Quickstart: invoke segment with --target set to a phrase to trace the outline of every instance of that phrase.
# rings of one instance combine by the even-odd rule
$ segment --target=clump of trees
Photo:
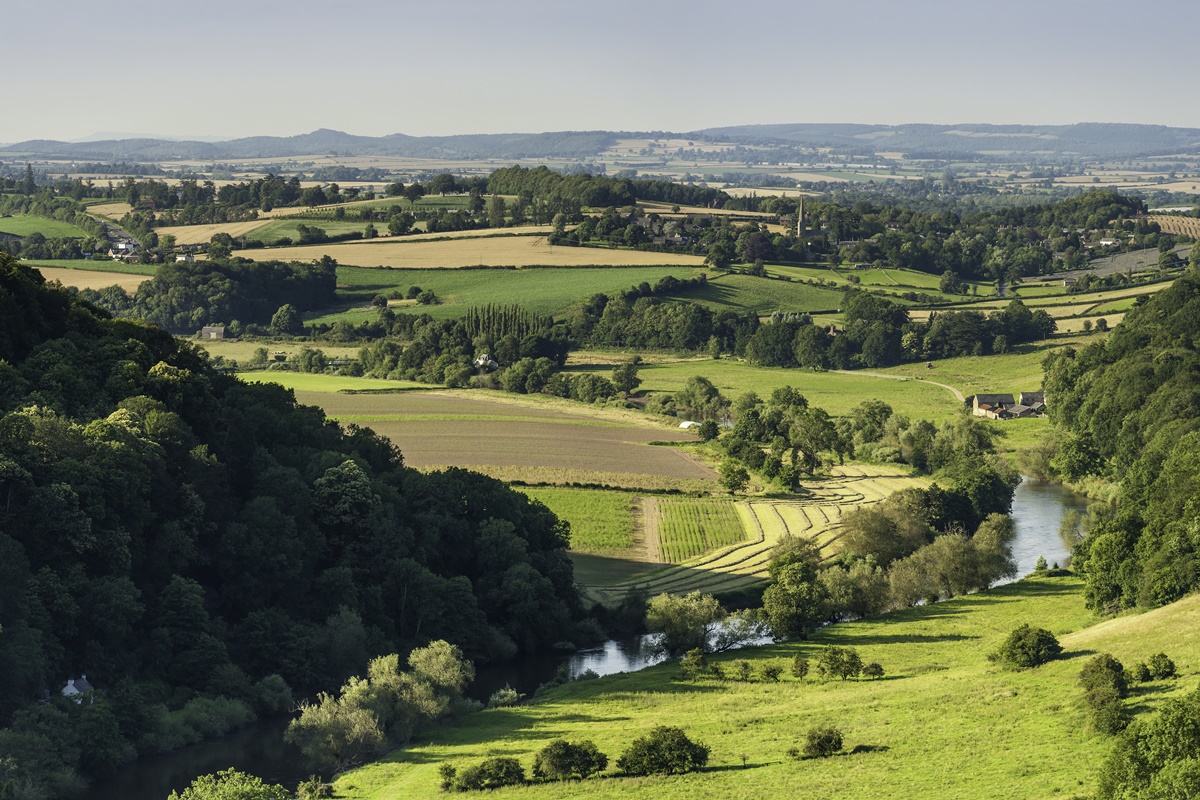
[[[804,743],[802,748],[798,750],[794,748],[788,752],[792,757],[810,759],[831,757],[841,752],[843,745],[843,733],[838,729],[831,726],[817,726],[809,729],[806,734]]]
[[[1128,713],[1121,701],[1129,692],[1129,682],[1126,670],[1118,660],[1108,654],[1099,654],[1088,661],[1080,672],[1079,681],[1085,693],[1085,703],[1089,712],[1089,721],[1093,728],[1099,732],[1112,735],[1122,730],[1128,725]]]
[[[1112,751],[1100,769],[1097,796],[1101,800],[1139,800],[1143,798],[1193,798],[1200,783],[1200,739],[1194,734],[1200,727],[1200,690],[1196,690],[1183,697],[1168,699],[1154,716],[1144,720],[1135,720],[1118,738]]]
[[[1009,634],[996,652],[990,655],[989,659],[1000,663],[1005,666],[1016,669],[1027,669],[1036,667],[1055,659],[1063,650],[1057,639],[1050,631],[1024,623],[1016,628]]]
[[[608,756],[598,750],[594,743],[590,741],[571,742],[561,739],[552,741],[535,756],[532,772],[534,777],[551,780],[585,779],[606,769],[608,764]]]
[[[628,775],[677,774],[701,770],[707,763],[710,753],[709,747],[701,743],[692,741],[681,728],[669,726],[657,726],[648,734],[635,740],[616,761],[617,768],[623,773]]]
[[[366,678],[351,678],[336,696],[320,692],[316,702],[301,703],[300,716],[291,722],[286,733],[287,740],[297,745],[307,758],[322,770],[341,771],[405,743],[424,726],[472,705],[463,703],[462,691],[474,677],[474,665],[465,659],[460,649],[444,641],[436,641],[426,647],[414,650],[407,659],[409,670],[401,670],[396,653],[371,660]]]

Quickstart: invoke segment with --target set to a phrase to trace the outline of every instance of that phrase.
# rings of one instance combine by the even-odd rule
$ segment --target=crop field
[[[388,266],[396,268],[446,268],[480,266],[566,266],[703,265],[702,257],[637,251],[548,245],[543,236],[502,236],[480,239],[449,239],[437,241],[404,241],[400,238],[386,238],[363,242],[237,251],[236,255],[257,260],[310,261],[328,255],[342,264],[361,266]]]
[[[236,238],[247,236],[270,224],[271,220],[261,219],[237,222],[195,225],[159,227],[155,229],[159,236],[170,235],[175,237],[177,245],[191,245],[208,243],[215,234],[224,233]]]
[[[679,292],[668,297],[693,301],[717,311],[751,312],[764,317],[776,311],[835,311],[841,307],[845,297],[842,292],[801,283],[780,281],[740,274],[726,274],[711,278],[704,286]]]
[[[413,313],[427,313],[436,318],[452,318],[460,316],[472,306],[518,304],[537,314],[560,315],[579,306],[592,295],[598,292],[613,294],[644,282],[653,284],[669,275],[681,278],[693,277],[698,271],[690,267],[647,267],[607,268],[602,267],[444,270],[405,270],[338,267],[339,298],[364,304],[361,308],[318,316],[321,321],[343,318],[353,321],[373,320],[378,311],[366,304],[376,295],[406,290],[413,286],[432,290],[441,301],[436,305],[411,307]]]
[[[133,275],[153,276],[157,269],[157,265],[149,264],[127,263],[122,261],[81,259],[35,259],[23,261],[26,265],[36,267],[50,267],[64,269]]]
[[[1169,215],[1151,215],[1148,219],[1159,224],[1162,231],[1170,234],[1187,235],[1200,240],[1200,218]]]
[[[90,205],[87,208],[88,213],[94,216],[103,217],[111,221],[118,221],[126,214],[132,210],[132,206],[124,202],[109,202]]]
[[[88,234],[82,229],[70,223],[50,218],[31,215],[17,215],[19,216],[0,217],[0,233],[23,237],[35,233],[40,233],[48,239],[55,238],[85,238]]]
[[[1137,687],[1127,705],[1139,720],[1194,689],[1200,672],[1200,640],[1192,634],[1200,620],[1200,595],[1142,614],[1100,622],[1084,605],[1080,578],[1033,578],[953,600],[820,629],[807,641],[772,644],[709,657],[728,671],[734,660],[749,659],[755,674],[770,663],[784,669],[782,681],[685,681],[675,661],[636,672],[565,684],[518,706],[478,712],[427,732],[413,745],[335,779],[335,795],[352,800],[440,797],[438,766],[446,762],[460,770],[495,755],[515,756],[528,771],[535,753],[554,739],[590,740],[613,761],[632,740],[659,724],[677,726],[712,749],[707,769],[694,774],[640,778],[605,777],[500,790],[502,795],[538,800],[563,797],[692,800],[696,798],[853,798],[857,800],[980,800],[1094,796],[1097,770],[1116,740],[1090,731],[1077,675],[1089,656],[1106,651],[1128,666],[1165,650],[1180,669],[1178,678]],[[1061,657],[1033,670],[1003,670],[987,660],[1013,628],[1025,623],[1048,627],[1065,648]],[[811,661],[830,645],[856,648],[864,661],[883,664],[885,680],[826,681],[793,678],[788,669],[796,655]],[[788,749],[802,744],[806,729],[832,724],[844,732],[846,756],[796,761],[787,756]]]
[[[660,506],[668,502],[680,505],[683,533],[662,531],[667,516],[664,512],[659,535],[663,557],[674,565],[648,575],[603,585],[586,585],[589,596],[606,604],[614,604],[635,588],[653,595],[665,592],[680,594],[700,590],[708,593],[729,592],[760,582],[766,579],[771,550],[785,534],[808,539],[817,544],[824,558],[831,558],[839,552],[840,518],[846,509],[879,502],[900,489],[926,485],[922,479],[910,477],[903,470],[879,465],[845,465],[832,468],[832,476],[805,483],[806,496],[799,499],[750,498],[738,503],[722,502],[729,513],[719,517],[724,543],[709,542],[702,548],[696,520],[703,512],[692,510],[718,501],[657,499]],[[669,557],[677,541],[691,543],[683,560]]]
[[[731,500],[717,499],[685,499],[664,497],[656,500],[659,516],[658,537],[662,560],[667,563],[679,564],[717,548],[735,544],[746,538],[746,532]]]
[[[696,442],[694,434],[631,412],[612,410],[605,413],[585,406],[530,397],[522,401],[481,392],[415,391],[381,394],[345,394],[343,389],[412,388],[414,383],[267,371],[242,374],[247,380],[274,381],[295,390],[300,402],[321,407],[333,419],[370,428],[392,440],[402,451],[407,465],[425,470],[466,466],[506,480],[558,484],[580,482],[648,488],[712,488],[715,472],[682,448],[650,445],[654,442]]]
[[[303,346],[321,350],[327,358],[355,358],[362,347],[359,345],[329,344],[319,342],[273,341],[253,340],[205,340],[188,337],[182,337],[207,351],[212,356],[217,356],[243,364],[250,361],[258,348],[265,348],[268,352],[268,358],[273,359],[277,356],[282,356],[286,359],[294,359]]]
[[[150,279],[150,276],[126,273],[38,266],[38,269],[47,281],[59,281],[65,286],[81,289],[101,289],[116,285],[132,295],[142,283]]]
[[[636,509],[638,497],[632,493],[585,489],[550,487],[523,487],[518,490],[543,503],[560,518],[571,525],[571,552],[589,554],[623,554],[635,547]]]

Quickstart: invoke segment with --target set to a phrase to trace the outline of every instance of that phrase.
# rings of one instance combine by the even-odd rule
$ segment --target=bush
[[[823,649],[817,658],[817,669],[822,678],[828,679],[836,677],[842,680],[859,675],[863,668],[862,659],[854,648],[845,648],[834,646],[830,646]]]
[[[717,423],[712,420],[706,420],[699,425],[698,434],[702,442],[707,442],[718,438],[719,430]]]
[[[680,664],[684,678],[690,680],[698,679],[708,671],[708,664],[703,652],[699,647],[688,651],[686,655],[681,659]]]
[[[807,733],[802,753],[805,758],[821,758],[833,756],[842,749],[843,743],[842,733],[838,729],[831,727],[813,727]]]
[[[517,705],[524,696],[510,686],[506,684],[506,686],[498,690],[492,694],[487,702],[487,708],[497,708]]]
[[[809,669],[809,662],[803,655],[797,654],[794,659],[791,670],[792,675],[799,680],[803,681],[808,673]]]
[[[761,672],[763,680],[770,682],[778,682],[782,673],[782,668],[775,664],[767,664],[762,667]]]
[[[884,675],[884,668],[877,662],[871,662],[864,667],[861,674],[865,677],[873,679],[881,679]]]
[[[510,757],[495,757],[463,770],[454,780],[454,789],[460,792],[499,788],[507,786],[521,785],[526,782],[524,770],[517,759]],[[443,772],[443,782],[446,777]]]
[[[1145,683],[1152,680],[1151,672],[1148,666],[1144,661],[1131,668],[1127,677],[1127,683],[1134,683],[1132,682]]]
[[[619,770],[627,775],[674,774],[696,771],[707,765],[710,749],[703,744],[692,742],[680,728],[668,726],[657,726],[648,735],[636,739],[617,760],[616,764]]]
[[[1089,721],[1093,729],[1100,733],[1114,735],[1125,729],[1128,724],[1128,713],[1121,701],[1118,691],[1111,685],[1100,685],[1087,692],[1085,700],[1089,710]]]
[[[604,770],[608,764],[608,757],[597,749],[596,745],[591,741],[571,742],[560,739],[551,742],[535,756],[532,773],[535,777],[553,780],[564,780],[576,777],[584,779]]]
[[[752,668],[750,663],[745,660],[740,660],[735,662],[733,666],[736,679],[740,681],[749,681],[752,674]]]
[[[1026,623],[1013,630],[992,658],[1007,666],[1020,669],[1036,667],[1057,657],[1062,651],[1062,647],[1050,631],[1040,628],[1035,628]]]
[[[1111,688],[1119,698],[1128,694],[1128,683],[1123,665],[1109,654],[1100,654],[1089,660],[1080,673],[1079,680],[1085,692],[1089,693],[1099,688]]]
[[[1176,675],[1176,666],[1172,660],[1164,653],[1158,653],[1150,658],[1146,665],[1151,678],[1154,680],[1161,680],[1170,678]]]

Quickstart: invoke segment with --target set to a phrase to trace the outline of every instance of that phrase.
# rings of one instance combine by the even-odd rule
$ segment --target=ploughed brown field
[[[506,473],[528,469],[527,481],[581,480],[606,474],[706,481],[716,478],[713,470],[682,450],[648,443],[696,441],[693,433],[665,426],[631,424],[616,416],[575,413],[530,404],[463,398],[440,393],[412,392],[355,395],[297,391],[298,401],[322,407],[331,417],[369,427],[398,444],[408,465],[419,468],[449,467],[504,468]]]

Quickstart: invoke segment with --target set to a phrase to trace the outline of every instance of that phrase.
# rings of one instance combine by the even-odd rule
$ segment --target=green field
[[[261,241],[267,244],[273,244],[286,237],[295,242],[299,240],[298,226],[318,227],[331,237],[348,233],[364,231],[367,223],[356,220],[313,220],[290,216],[276,219],[246,234],[247,239]],[[375,222],[376,229],[386,232],[386,226]]]
[[[659,724],[677,725],[712,749],[708,770],[678,777],[606,778],[501,791],[497,797],[550,798],[620,797],[691,800],[695,798],[853,798],[857,800],[991,800],[1087,796],[1093,791],[1095,771],[1115,740],[1089,731],[1077,675],[1091,653],[1110,652],[1128,666],[1165,650],[1179,666],[1180,678],[1138,687],[1127,704],[1139,717],[1159,706],[1163,700],[1194,688],[1200,667],[1200,639],[1193,635],[1200,618],[1200,596],[1155,611],[1100,623],[1084,608],[1078,578],[1037,578],[950,601],[820,630],[811,640],[750,649],[714,658],[721,663],[746,657],[757,668],[771,662],[785,668],[783,682],[684,682],[675,664],[559,687],[526,705],[480,712],[423,735],[416,744],[336,780],[337,796],[356,800],[439,797],[437,766],[446,761],[461,769],[493,754],[517,757],[528,771],[534,753],[554,738],[589,739],[614,760],[631,740]],[[882,663],[887,678],[873,681],[797,682],[787,669],[796,653],[811,658],[830,644],[857,647],[864,661]],[[986,660],[1008,632],[1024,621],[1049,628],[1063,641],[1064,657],[1036,669],[1018,672],[1004,670]],[[846,751],[862,745],[872,751],[821,760],[795,761],[785,756],[811,726],[833,724],[843,731]]]
[[[407,290],[412,285],[434,291],[441,301],[438,305],[419,306],[412,302],[395,307],[396,312],[427,313],[436,318],[452,318],[460,316],[472,306],[518,304],[535,313],[557,315],[579,306],[594,293],[614,294],[644,282],[653,284],[669,275],[688,279],[699,272],[691,267],[607,267],[495,269],[394,269],[338,267],[339,297],[349,304],[363,304],[360,308],[315,317],[315,321],[328,322],[344,319],[357,322],[374,319],[377,312],[365,306],[375,295]]]
[[[660,515],[659,530],[659,540],[663,561],[678,564],[718,548],[738,543],[747,537],[733,502],[728,500],[704,499],[658,498],[657,503]]]
[[[794,282],[789,282],[740,274],[728,274],[710,278],[703,287],[689,289],[667,296],[674,299],[689,300],[717,311],[749,312],[764,316],[774,312],[835,311],[841,308],[845,295],[841,291]]]
[[[962,406],[948,390],[912,379],[896,380],[866,374],[819,372],[802,369],[765,368],[730,359],[717,360],[697,358],[648,364],[640,367],[639,376],[643,382],[640,389],[649,392],[675,392],[682,388],[689,378],[698,375],[708,378],[731,400],[751,390],[766,398],[776,387],[796,387],[813,405],[823,408],[833,415],[844,415],[866,399],[879,399],[888,403],[898,412],[916,418],[941,419],[958,411]],[[607,374],[611,367],[589,366],[578,370]]]
[[[568,522],[571,528],[571,550],[576,553],[599,554],[621,553],[634,547],[635,514],[634,503],[637,496],[631,493],[584,489],[547,487],[522,487],[518,490],[543,503],[560,518]]]
[[[373,379],[355,377],[270,370],[238,373],[238,378],[251,383],[275,383],[294,390],[318,393],[333,393],[349,390],[422,389],[429,389],[426,385],[408,381]]]
[[[45,217],[30,215],[20,215],[9,217],[0,217],[0,233],[23,237],[35,233],[40,233],[48,239],[55,238],[84,238],[88,236],[87,232],[73,224]]]

